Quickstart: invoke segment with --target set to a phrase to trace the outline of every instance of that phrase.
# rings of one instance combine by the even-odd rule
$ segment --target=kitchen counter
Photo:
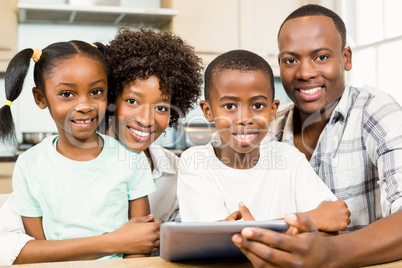
[[[158,257],[150,257],[146,258],[136,258],[116,260],[100,260],[86,261],[64,262],[30,264],[7,266],[3,267],[16,267],[21,266],[25,268],[48,268],[52,267],[69,268],[78,268],[83,267],[87,268],[98,267],[107,267],[112,268],[117,267],[121,268],[130,267],[166,267],[170,268],[181,267],[188,267],[192,268],[201,267],[223,267],[221,268],[253,267],[251,263],[246,259],[230,259],[224,260],[220,259],[214,260],[202,260],[194,261],[172,262],[166,261]],[[402,260],[368,267],[375,268],[393,268],[402,267]]]

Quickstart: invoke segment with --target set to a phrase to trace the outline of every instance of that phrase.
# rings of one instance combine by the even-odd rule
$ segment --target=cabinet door
[[[16,52],[17,42],[17,24],[18,26],[17,17],[17,0],[2,0],[0,3],[0,72],[4,72],[10,60]]]
[[[170,30],[179,35],[191,45],[195,47],[196,52],[200,54],[220,54],[229,50],[238,48],[239,44],[239,29],[238,31],[239,4],[238,0],[176,0],[171,0],[171,8],[179,10],[179,15],[173,18]]]
[[[289,14],[300,6],[300,1],[290,0],[283,0],[279,1],[275,0],[240,0],[240,48],[250,50],[261,55],[262,56],[267,59],[274,69],[277,64],[277,56],[278,52],[277,39],[278,30],[283,21]]]

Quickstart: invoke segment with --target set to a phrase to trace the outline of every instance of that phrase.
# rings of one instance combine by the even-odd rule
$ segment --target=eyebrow
[[[221,101],[228,99],[227,100],[239,101],[238,100],[240,99],[234,96],[223,96],[223,97],[218,100]],[[268,100],[268,98],[266,96],[262,95],[257,95],[250,98],[251,102],[252,101],[256,99],[262,98],[266,100]]]
[[[138,91],[131,89],[129,93],[127,94],[132,94],[136,95],[140,97],[144,97],[144,94],[139,91]],[[169,103],[171,102],[167,99],[159,98],[158,97],[157,102],[162,102],[171,104]]]
[[[74,83],[60,82],[62,83],[57,84],[56,87],[62,86],[66,86],[73,87],[77,85]],[[105,83],[107,82],[103,79],[99,79],[101,80],[97,80],[90,83],[89,85],[92,86],[101,82]]]
[[[319,48],[318,48],[312,51],[310,54],[315,54],[319,52],[325,50],[323,51],[327,51],[333,53],[333,51],[331,49],[323,47]],[[279,54],[280,57],[284,55],[284,54],[288,54],[293,56],[296,57],[301,55],[297,53],[292,51],[285,51]]]

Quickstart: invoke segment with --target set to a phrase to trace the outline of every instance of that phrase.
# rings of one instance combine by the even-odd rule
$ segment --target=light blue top
[[[101,235],[116,230],[128,221],[128,201],[148,195],[156,190],[152,177],[150,166],[144,153],[135,153],[127,149],[118,141],[105,135],[101,135],[104,141],[103,151],[95,159],[88,161],[75,161],[67,158],[56,151],[55,146],[57,137],[40,143],[19,156],[13,174],[13,187],[16,197],[13,206],[14,210],[22,216],[31,217],[43,217],[43,228],[47,240],[58,240]],[[120,256],[108,256],[114,258]]]

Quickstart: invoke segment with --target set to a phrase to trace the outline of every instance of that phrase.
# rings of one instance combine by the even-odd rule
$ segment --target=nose
[[[307,81],[318,76],[318,72],[313,62],[309,60],[302,60],[300,63],[296,73],[296,77],[301,80]]]
[[[238,110],[239,111],[238,118],[238,124],[241,125],[246,126],[254,124],[254,120],[252,114],[252,113],[249,107],[245,106]]]
[[[136,119],[137,123],[142,127],[146,128],[150,128],[153,124],[154,112],[152,108],[148,105],[142,109],[141,109],[140,113],[137,114]]]
[[[95,109],[96,109],[96,105],[92,103],[86,102],[81,102],[75,106],[74,109],[76,112],[80,112],[85,114],[90,112]]]

